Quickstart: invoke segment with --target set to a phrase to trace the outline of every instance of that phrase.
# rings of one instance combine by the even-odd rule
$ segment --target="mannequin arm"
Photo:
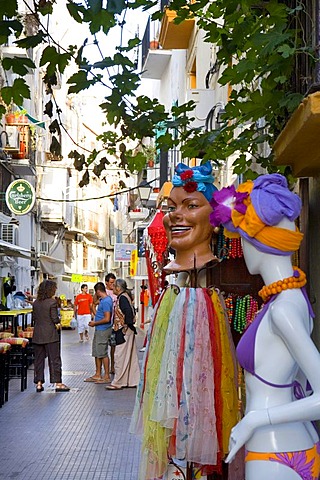
[[[245,416],[233,429],[231,433],[229,446],[230,452],[226,460],[227,462],[231,462],[239,449],[249,440],[256,429],[264,426],[292,422],[306,422],[320,419],[320,378],[318,373],[320,370],[320,355],[310,336],[311,330],[311,324],[308,313],[306,314],[306,305],[303,299],[299,298],[295,301],[281,300],[272,305],[270,310],[271,316],[270,324],[273,333],[281,338],[294,361],[308,380],[314,392],[308,397],[282,405],[275,406],[265,409],[248,412]]]

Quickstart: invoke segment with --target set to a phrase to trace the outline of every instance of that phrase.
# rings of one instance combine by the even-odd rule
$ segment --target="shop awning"
[[[52,276],[55,276],[64,274],[64,260],[57,258],[41,254],[40,257],[40,268],[42,272]]]
[[[18,257],[28,259],[32,258],[31,257],[31,251],[22,247],[6,242],[2,240],[0,240],[0,256]]]

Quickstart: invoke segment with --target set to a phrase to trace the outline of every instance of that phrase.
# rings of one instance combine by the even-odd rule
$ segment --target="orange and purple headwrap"
[[[267,174],[259,177],[253,181],[248,181],[238,186],[237,191],[234,186],[224,188],[214,193],[210,203],[213,209],[210,218],[210,223],[215,227],[222,225],[230,232],[230,236],[240,236],[246,239],[260,251],[277,255],[290,255],[299,248],[303,237],[301,232],[283,228],[275,227],[284,217],[293,222],[299,215],[301,208],[301,199],[288,189],[286,178],[279,174]]]

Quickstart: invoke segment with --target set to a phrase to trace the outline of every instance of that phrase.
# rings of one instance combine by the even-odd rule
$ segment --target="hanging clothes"
[[[184,287],[180,289],[172,286],[163,292],[155,309],[153,321],[148,333],[149,339],[145,354],[141,377],[131,424],[131,431],[142,435],[142,455],[140,466],[139,480],[163,479],[168,467],[168,457],[194,463],[205,474],[216,472],[221,473],[223,457],[228,453],[228,445],[231,428],[237,423],[237,371],[233,344],[227,318],[219,294],[214,290]]]

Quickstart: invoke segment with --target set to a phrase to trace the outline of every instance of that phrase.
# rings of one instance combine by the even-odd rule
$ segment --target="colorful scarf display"
[[[218,293],[214,290],[209,292],[201,288],[181,288],[180,292],[171,286],[160,298],[154,318],[146,353],[131,426],[131,431],[142,435],[142,442],[139,480],[162,479],[168,469],[168,459],[174,458],[190,462],[202,469],[203,474],[221,471],[221,463],[228,450],[228,442],[231,429],[237,422],[238,401],[237,396],[237,374],[233,344],[227,318]]]

